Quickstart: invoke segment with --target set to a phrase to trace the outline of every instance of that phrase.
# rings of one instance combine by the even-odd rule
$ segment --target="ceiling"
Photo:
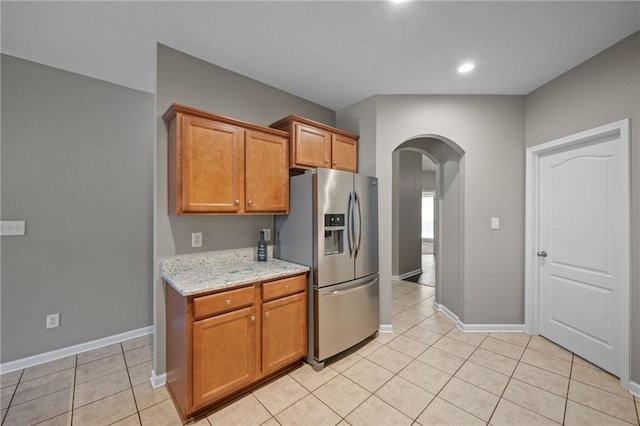
[[[1,21],[1,48],[4,53],[152,93],[155,89],[157,42],[336,110],[376,94],[526,94],[640,29],[640,1],[608,1],[460,2],[410,1],[399,4],[383,1],[281,1],[232,1],[168,2],[164,1],[120,2],[2,1],[0,5]],[[474,61],[478,66],[473,73],[461,75],[456,72],[457,65],[466,60]]]

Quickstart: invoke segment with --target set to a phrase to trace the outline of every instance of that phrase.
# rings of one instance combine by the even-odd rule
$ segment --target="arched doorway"
[[[394,150],[394,154],[404,151],[412,151],[426,156],[436,164],[436,204],[434,237],[436,258],[435,291],[435,302],[442,309],[450,312],[459,318],[463,316],[464,286],[463,252],[464,230],[464,190],[463,186],[464,160],[464,151],[452,141],[444,137],[435,135],[414,137],[402,143]],[[402,242],[401,224],[404,217],[418,212],[402,212],[403,205],[394,205],[392,216],[393,231],[392,235],[393,245],[393,256],[398,256]],[[394,193],[401,190],[395,182],[392,184]],[[416,176],[416,180],[422,178]]]

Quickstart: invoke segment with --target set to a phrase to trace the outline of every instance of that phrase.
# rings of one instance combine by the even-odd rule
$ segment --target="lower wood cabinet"
[[[262,347],[262,374],[270,374],[306,356],[307,341],[306,336],[306,326],[303,330],[300,325],[306,322],[306,292],[268,302],[263,304]]]
[[[166,284],[167,296],[167,339],[167,386],[183,421],[187,421],[196,414],[203,413],[299,363],[307,355],[307,313],[306,274],[266,282],[257,282],[244,287],[198,296],[183,296],[170,286]]]
[[[204,320],[193,322],[193,406],[199,406],[211,402],[240,389],[254,382],[256,378],[256,328],[255,307],[250,307],[219,315]]]

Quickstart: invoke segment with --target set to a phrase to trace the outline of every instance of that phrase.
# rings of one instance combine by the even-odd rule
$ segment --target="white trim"
[[[455,314],[445,306],[441,304],[434,301],[433,304],[434,308],[438,311],[443,313],[445,315],[460,328],[460,324],[462,324],[462,323],[457,315]]]
[[[88,342],[67,347],[44,353],[0,364],[0,374],[2,374],[23,369],[48,362],[96,349],[135,338],[151,334],[155,331],[153,326],[148,326],[142,328],[106,337]]]
[[[422,268],[418,268],[420,269],[413,270],[400,275],[392,275],[391,279],[394,280],[403,280],[406,278],[414,276],[420,274],[424,273],[423,272]]]
[[[167,377],[166,373],[158,375],[156,375],[155,370],[152,370],[150,381],[152,388],[156,389],[166,384]]]
[[[640,398],[640,384],[632,381],[629,382],[629,387],[628,391],[632,394],[636,396],[638,398]]]
[[[525,332],[525,328],[524,324],[462,324],[461,331],[466,332]]]
[[[524,332],[524,324],[466,324],[460,321],[459,317],[442,304],[434,302],[433,304],[434,308],[445,315],[454,322],[457,328],[464,332]]]
[[[550,153],[596,142],[607,137],[618,136],[628,157],[630,143],[629,139],[630,119],[621,120],[531,147],[526,150],[526,184],[525,207],[525,331],[530,334],[537,335],[538,331],[539,293],[539,281],[536,254],[536,244],[539,227],[537,214],[539,203],[538,169],[541,156]],[[626,389],[630,387],[630,271],[629,267],[631,252],[623,267],[625,271],[621,284],[622,300],[627,302],[620,306],[622,318],[620,342],[621,347],[620,382],[622,387]],[[627,210],[627,224],[630,233],[630,216]],[[627,174],[629,174],[628,163],[627,164]],[[629,190],[631,184],[629,175]]]
[[[380,324],[379,327],[379,333],[382,334],[387,334],[392,333],[394,332],[392,324]]]

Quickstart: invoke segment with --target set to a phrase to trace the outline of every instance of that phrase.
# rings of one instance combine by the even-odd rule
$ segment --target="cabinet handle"
[[[252,204],[252,200],[248,200],[248,205],[251,206]]]
[[[240,202],[239,199],[236,199],[234,203],[235,205],[239,205]]]
[[[225,301],[226,305],[230,305],[231,301],[230,299],[226,299]]]
[[[251,318],[250,319],[252,322],[256,320],[254,319],[257,318],[253,315],[249,317]]]
[[[269,317],[270,312],[269,314],[269,312],[265,312],[265,317]]]
[[[289,285],[285,285],[284,288],[285,290],[289,290]]]

